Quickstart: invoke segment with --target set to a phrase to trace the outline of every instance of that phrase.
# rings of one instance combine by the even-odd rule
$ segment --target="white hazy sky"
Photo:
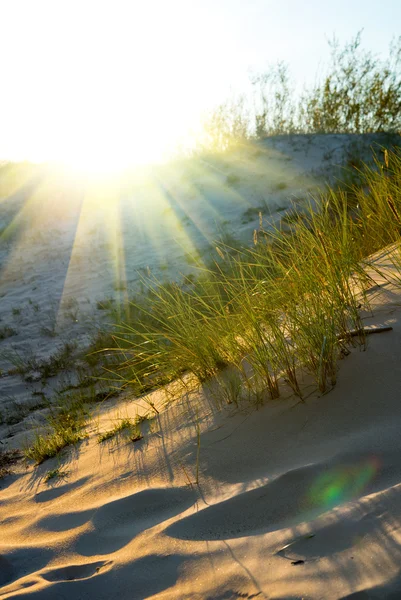
[[[98,165],[157,159],[164,149],[197,123],[200,113],[225,98],[232,88],[240,90],[245,86],[250,68],[259,70],[279,60],[287,61],[296,80],[310,82],[328,59],[327,39],[336,34],[340,41],[348,40],[363,28],[363,46],[377,53],[386,53],[391,38],[401,33],[401,1],[390,0],[379,6],[376,0],[303,1],[299,0],[134,0],[126,1],[78,0],[0,0],[0,47],[2,82],[0,96],[0,158],[43,160],[51,159]]]

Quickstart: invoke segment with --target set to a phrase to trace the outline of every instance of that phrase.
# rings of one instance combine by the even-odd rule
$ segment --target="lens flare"
[[[308,504],[316,508],[325,508],[330,509],[339,504],[350,500],[361,495],[367,487],[374,479],[380,467],[380,460],[376,457],[369,457],[369,458],[355,464],[344,466],[338,466],[332,469],[328,472],[318,477],[310,489],[308,495]]]

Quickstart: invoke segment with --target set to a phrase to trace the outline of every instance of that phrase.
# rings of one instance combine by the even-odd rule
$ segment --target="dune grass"
[[[259,403],[265,397],[277,398],[280,394],[280,380],[287,383],[295,394],[302,398],[302,382],[306,376],[311,377],[322,394],[336,384],[339,358],[346,354],[348,344],[366,344],[360,308],[369,308],[365,290],[372,285],[371,273],[376,267],[370,257],[374,252],[391,244],[396,245],[392,257],[396,274],[401,274],[400,242],[401,222],[401,153],[396,150],[384,153],[384,162],[362,170],[363,186],[351,185],[344,189],[328,190],[304,205],[302,218],[295,219],[289,232],[273,226],[257,231],[254,248],[231,251],[221,246],[215,264],[202,270],[198,279],[190,285],[169,284],[160,285],[154,280],[147,281],[147,295],[132,302],[131,307],[120,319],[113,334],[117,349],[125,357],[113,372],[117,378],[142,390],[160,386],[190,371],[202,382],[228,366],[233,374],[225,394],[229,401],[237,403],[242,396]]]
[[[13,365],[13,369],[9,370],[9,374],[18,374],[25,377],[27,381],[31,380],[30,372],[36,372],[41,379],[45,379],[53,377],[60,372],[73,366],[74,362],[74,353],[76,349],[76,344],[72,342],[66,342],[58,348],[54,354],[45,359],[38,359],[32,351],[27,354],[23,354],[12,347],[6,350],[0,352],[0,357]]]
[[[56,456],[60,451],[85,439],[86,435],[84,431],[88,414],[82,402],[76,401],[66,400],[63,405],[52,409],[47,419],[47,425],[45,431],[41,433],[36,433],[32,442],[23,449],[24,456],[30,460],[34,460],[36,464],[40,464],[49,458]]]
[[[142,416],[138,415],[133,419],[126,417],[122,418],[114,427],[109,430],[102,432],[98,437],[98,443],[102,443],[115,437],[119,434],[123,432],[127,433],[130,440],[134,442],[140,441],[143,437],[142,433],[141,428],[142,423],[153,418],[148,415],[144,415]]]
[[[48,471],[45,476],[45,481],[46,483],[55,479],[65,479],[69,476],[70,472],[67,470],[63,470],[59,467],[53,469]]]

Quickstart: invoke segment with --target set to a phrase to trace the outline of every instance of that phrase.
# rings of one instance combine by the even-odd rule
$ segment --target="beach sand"
[[[258,410],[244,402],[237,408],[217,409],[213,380],[199,389],[175,390],[176,400],[167,404],[162,390],[138,400],[126,396],[105,402],[88,429],[88,439],[37,467],[20,462],[15,473],[0,481],[0,598],[59,599],[182,600],[280,599],[401,598],[401,498],[401,325],[401,290],[379,281],[380,286],[371,292],[372,312],[364,314],[366,327],[391,326],[391,331],[368,337],[367,350],[356,348],[340,362],[337,387],[320,396],[307,379],[302,383],[306,399],[302,402],[283,387],[283,398],[267,402]],[[119,417],[146,411],[149,399],[159,409],[140,441],[133,443],[123,434],[100,445],[97,440],[98,432],[105,430]],[[19,424],[5,441],[8,448],[20,447],[30,430]],[[66,477],[44,482],[47,471],[59,467],[67,472]],[[196,485],[197,455],[199,459],[199,479]],[[387,256],[383,253],[377,260],[383,265]]]

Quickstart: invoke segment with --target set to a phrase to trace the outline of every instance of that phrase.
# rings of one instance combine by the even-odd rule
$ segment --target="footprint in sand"
[[[37,574],[35,581],[29,582],[30,586],[37,586],[29,591],[29,599],[34,600],[77,599],[102,598],[128,600],[138,600],[151,597],[173,587],[177,582],[182,564],[192,560],[189,556],[171,554],[173,555],[149,555],[114,568],[112,561],[100,561],[83,565],[70,565],[47,570]],[[48,583],[46,587],[38,584],[38,576]]]

